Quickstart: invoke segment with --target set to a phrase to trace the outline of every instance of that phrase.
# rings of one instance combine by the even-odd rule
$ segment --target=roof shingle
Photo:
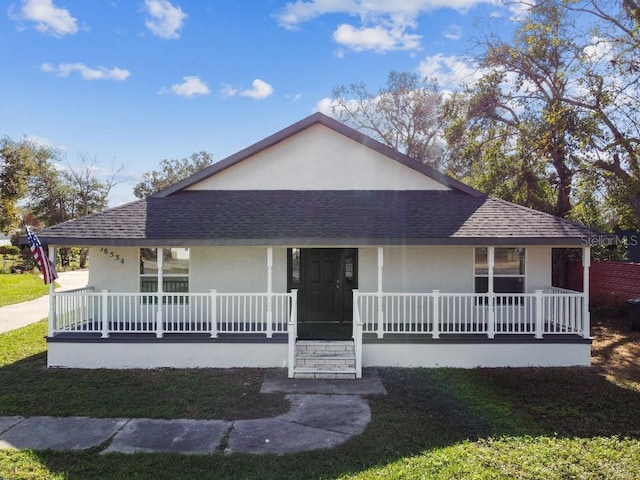
[[[183,190],[165,197],[152,197],[50,227],[38,234],[43,242],[58,245],[332,245],[473,244],[536,244],[583,245],[585,238],[599,233],[566,220],[490,197],[474,196],[458,191],[282,191],[264,190],[236,191],[232,190],[194,191]]]

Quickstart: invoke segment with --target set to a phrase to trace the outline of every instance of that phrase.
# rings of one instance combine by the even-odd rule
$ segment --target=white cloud
[[[534,0],[530,0],[530,2],[511,2],[507,5],[511,14],[510,20],[515,21],[522,21],[531,13],[532,7],[537,2]]]
[[[304,96],[300,93],[295,93],[297,94],[288,94],[284,96],[293,103],[300,101],[303,97]]]
[[[462,27],[458,25],[452,24],[449,28],[444,34],[445,38],[449,39],[450,40],[458,40],[462,38]]]
[[[226,99],[234,96],[238,94],[238,89],[233,87],[232,86],[227,84],[223,84],[223,85],[219,92],[220,96],[224,99]]]
[[[414,19],[420,14],[440,8],[451,8],[461,11],[465,11],[479,4],[500,4],[499,0],[406,0],[402,1],[396,0],[298,0],[286,4],[284,8],[276,17],[280,25],[285,28],[292,29],[296,28],[301,24],[323,15],[340,13],[359,16],[362,20],[377,16],[383,16],[393,20],[397,24],[405,23]]]
[[[600,37],[594,36],[591,40],[591,44],[583,49],[584,58],[591,62],[596,62],[604,58],[611,59],[612,46],[610,42],[606,39]]]
[[[281,27],[292,30],[299,28],[301,24],[323,15],[342,14],[358,17],[361,25],[357,26],[342,24],[335,31],[333,35],[335,41],[356,51],[372,50],[380,53],[392,50],[419,50],[421,37],[419,35],[407,33],[408,29],[416,29],[417,19],[421,14],[441,8],[449,8],[464,12],[479,4],[502,5],[501,0],[330,0],[297,0],[288,3],[275,17]],[[456,35],[454,30],[449,35]]]
[[[208,95],[210,92],[208,85],[196,76],[185,76],[181,84],[172,85],[169,90],[165,89],[161,90],[159,93],[163,94],[167,93],[171,93],[176,95],[190,98],[199,95]]]
[[[333,116],[332,108],[334,101],[333,99],[326,97],[319,100],[311,113],[320,112],[329,116]]]
[[[58,145],[46,138],[35,135],[28,134],[30,135],[24,135],[23,138],[26,141],[34,145],[55,150],[61,151],[65,151],[69,148],[63,145]]]
[[[159,37],[167,39],[177,39],[180,35],[179,31],[183,26],[188,15],[183,12],[181,8],[173,5],[167,0],[145,0],[145,4],[148,16],[144,23],[153,34]]]
[[[457,89],[461,84],[468,84],[480,78],[482,72],[470,61],[458,56],[447,56],[440,53],[435,55],[426,57],[420,63],[418,67],[418,71],[421,76],[428,79],[435,78],[441,87]]]
[[[18,15],[13,15],[16,19],[32,21],[36,23],[36,29],[43,33],[59,36],[74,34],[78,32],[77,19],[70,14],[69,10],[55,6],[52,0],[23,0],[23,6]]]
[[[252,98],[256,100],[262,100],[272,95],[274,91],[273,87],[266,82],[260,79],[255,79],[252,83],[252,88],[241,90],[225,83],[220,91],[220,95],[224,98],[229,98],[237,95]]]
[[[252,88],[241,91],[238,95],[248,97],[258,100],[266,98],[272,95],[274,90],[272,86],[266,82],[260,79],[255,79],[252,83]]]
[[[130,76],[130,71],[116,67],[109,69],[110,68],[100,66],[96,68],[91,68],[81,63],[69,63],[59,64],[58,66],[48,63],[41,64],[41,71],[49,73],[53,73],[60,77],[67,77],[74,72],[78,72],[83,80],[107,80],[122,81],[126,79]]]
[[[396,27],[389,29],[382,26],[356,28],[350,25],[342,24],[336,30],[333,35],[334,40],[338,43],[358,52],[370,50],[379,53],[383,53],[387,51],[402,50],[412,50],[419,49],[421,36],[416,34],[411,34],[405,33],[405,29],[400,27]]]

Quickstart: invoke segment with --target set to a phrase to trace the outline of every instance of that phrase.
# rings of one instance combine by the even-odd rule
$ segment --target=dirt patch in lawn
[[[630,323],[625,313],[614,314],[596,315],[592,324],[592,335],[594,339],[592,346],[592,364],[594,368],[598,369],[610,379],[617,378],[617,383],[621,383],[640,391],[640,332],[633,332],[630,328]]]

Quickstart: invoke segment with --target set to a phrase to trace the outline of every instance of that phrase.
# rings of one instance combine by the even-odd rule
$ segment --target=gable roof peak
[[[409,156],[396,150],[337,120],[321,112],[316,112],[301,120],[220,161],[215,163],[192,175],[150,196],[153,197],[165,197],[185,189],[210,177],[311,127],[318,124],[326,127],[416,171],[452,189],[474,196],[485,196],[485,194],[466,185],[459,181],[440,172],[434,168],[424,164]]]

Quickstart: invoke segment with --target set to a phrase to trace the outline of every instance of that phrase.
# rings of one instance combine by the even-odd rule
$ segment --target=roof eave
[[[196,239],[158,238],[135,239],[119,238],[84,238],[39,236],[42,243],[59,247],[119,246],[124,247],[149,247],[153,246],[174,247],[217,246],[297,246],[301,247],[318,246],[347,246],[351,247],[366,246],[548,246],[573,248],[589,246],[591,237],[462,237],[436,238],[380,237],[361,238],[355,237],[342,238],[310,237],[268,238],[218,238]]]

